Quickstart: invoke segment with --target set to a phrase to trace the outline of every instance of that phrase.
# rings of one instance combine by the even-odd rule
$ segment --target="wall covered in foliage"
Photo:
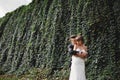
[[[39,69],[40,73],[38,77],[44,78],[48,78],[51,76],[54,80],[58,79],[63,80],[68,78],[70,69],[69,68],[69,61],[70,57],[67,51],[67,46],[69,43],[66,39],[72,34],[76,34],[80,33],[84,36],[85,42],[85,43],[88,47],[89,51],[88,50],[89,54],[87,61],[86,62],[86,71],[87,79],[90,80],[119,80],[120,78],[120,22],[120,0],[32,0],[34,1],[27,6],[23,6],[11,13],[9,13],[4,17],[0,19],[0,74],[15,74],[17,75],[22,74],[30,70]]]

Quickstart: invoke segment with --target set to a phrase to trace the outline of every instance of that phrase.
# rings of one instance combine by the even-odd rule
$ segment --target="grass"
[[[65,73],[64,74],[64,70],[62,70],[57,73],[56,72],[52,75],[50,75],[51,71],[51,69],[43,69],[37,68],[33,68],[31,69],[23,75],[18,76],[14,75],[6,75],[8,74],[4,75],[0,75],[0,80],[68,80],[68,74],[66,74],[70,72],[65,71],[67,72]]]
[[[18,77],[11,75],[0,75],[0,80],[19,80]]]

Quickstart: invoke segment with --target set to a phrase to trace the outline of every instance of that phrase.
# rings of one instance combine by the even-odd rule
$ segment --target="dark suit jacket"
[[[79,52],[72,49],[74,49],[74,45],[70,44],[69,46],[68,44],[68,51],[71,56],[77,54]]]

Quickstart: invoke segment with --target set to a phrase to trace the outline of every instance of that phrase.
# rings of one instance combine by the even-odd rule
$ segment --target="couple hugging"
[[[79,35],[78,36],[74,35],[72,35],[69,39],[71,43],[68,47],[69,54],[72,56],[71,66],[70,77],[69,75],[69,80],[86,80],[85,71],[85,59],[87,56],[87,46],[84,45],[84,41],[83,36]]]

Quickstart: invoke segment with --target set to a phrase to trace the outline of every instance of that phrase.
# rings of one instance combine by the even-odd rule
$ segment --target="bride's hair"
[[[77,42],[78,41],[82,41],[83,44],[84,42],[84,40],[82,35],[80,35],[76,37]]]

